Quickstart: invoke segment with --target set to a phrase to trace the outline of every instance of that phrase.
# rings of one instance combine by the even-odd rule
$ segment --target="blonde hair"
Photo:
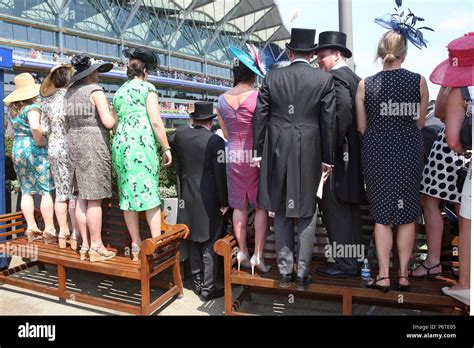
[[[382,59],[383,63],[391,63],[407,54],[407,41],[400,33],[392,31],[387,31],[381,38],[378,45],[377,54],[377,58]]]
[[[36,97],[26,100],[18,101],[10,103],[7,106],[11,117],[15,117],[21,113],[23,109],[23,108],[36,102],[37,98],[38,97]]]

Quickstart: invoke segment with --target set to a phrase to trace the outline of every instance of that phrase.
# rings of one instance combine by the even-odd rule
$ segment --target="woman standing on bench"
[[[129,60],[127,74],[130,80],[123,84],[116,93],[113,99],[113,117],[118,119],[112,147],[112,155],[113,165],[117,178],[120,203],[120,207],[124,212],[124,216],[132,241],[131,249],[133,260],[138,262],[141,242],[139,227],[139,212],[145,210],[152,237],[158,237],[161,233],[161,218],[159,185],[160,161],[156,137],[164,150],[163,163],[165,167],[171,165],[172,157],[164,126],[160,115],[157,90],[153,84],[147,82],[149,73],[156,70],[158,66],[158,59],[153,51],[144,47],[139,48],[124,50],[124,54]]]
[[[83,245],[80,250],[81,260],[88,259],[92,262],[105,260],[115,257],[115,252],[108,251],[103,244],[101,236],[102,222],[102,199],[112,197],[110,142],[109,144],[110,130],[114,125],[115,121],[110,112],[108,103],[102,87],[98,84],[99,80],[98,73],[110,71],[113,67],[112,63],[93,64],[87,55],[77,55],[71,61],[76,73],[71,78],[72,84],[65,96],[66,124],[70,174],[70,186],[73,193],[77,195],[76,218]]]
[[[43,234],[46,242],[48,234],[55,235],[54,220],[54,206],[51,194],[54,190],[54,184],[49,169],[47,142],[43,135],[41,124],[41,106],[36,103],[39,93],[40,85],[36,84],[32,75],[28,73],[16,75],[15,80],[16,89],[8,96],[4,100],[8,107],[10,118],[14,133],[14,141],[12,150],[13,164],[20,184],[22,196],[21,201],[21,209],[27,223],[26,235],[29,242],[40,238]],[[40,231],[36,223],[34,215],[34,202],[33,195],[41,194],[41,211],[45,226],[44,232]]]
[[[257,206],[257,197],[259,169],[253,162],[253,120],[257,103],[258,91],[255,87],[257,74],[263,79],[265,75],[265,69],[259,53],[254,46],[249,46],[253,56],[253,58],[236,47],[230,46],[230,51],[235,57],[233,70],[234,80],[234,88],[219,97],[218,106],[218,117],[220,125],[228,142],[226,146],[227,158],[227,183],[229,194],[229,206],[233,208],[233,226],[239,249],[237,257],[239,271],[241,266],[251,268],[253,275],[255,268],[264,273],[270,271],[270,266],[265,265],[263,255],[268,225],[268,211]],[[256,209],[254,226],[255,234],[255,246],[254,255],[250,259],[247,244],[247,228],[248,208],[249,204]]]
[[[71,194],[71,190],[69,184],[69,177],[68,158],[65,123],[64,100],[72,73],[72,64],[61,64],[53,67],[50,72],[41,85],[40,92],[44,100],[43,106],[45,133],[48,139],[48,157],[50,164],[51,173],[54,179],[56,189],[55,204],[55,211],[60,230],[58,237],[59,248],[64,249],[69,241],[72,250],[77,250],[77,246],[78,234],[75,215],[75,197]],[[70,201],[69,213],[73,229],[73,233],[72,238],[69,230],[68,217],[68,201]]]

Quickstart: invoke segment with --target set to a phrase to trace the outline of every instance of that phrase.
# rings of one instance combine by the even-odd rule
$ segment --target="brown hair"
[[[145,73],[146,63],[139,59],[130,59],[129,63],[127,67],[127,76],[130,78],[141,77],[145,75]]]
[[[62,88],[68,85],[70,78],[69,70],[65,67],[61,67],[54,71],[52,75],[52,81],[55,87],[58,88]]]
[[[8,109],[11,117],[15,117],[21,113],[23,108],[34,103],[36,101],[37,97],[36,97],[26,100],[19,101],[13,102],[8,104]]]
[[[387,31],[381,38],[378,45],[377,54],[378,58],[382,59],[383,63],[391,63],[407,54],[407,42],[405,38],[400,33],[392,31]]]

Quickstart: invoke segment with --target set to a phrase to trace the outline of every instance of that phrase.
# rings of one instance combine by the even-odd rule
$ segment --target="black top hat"
[[[347,37],[345,33],[336,31],[327,31],[319,34],[319,39],[318,46],[315,53],[323,49],[336,49],[341,51],[343,55],[347,58],[352,58],[352,52],[346,47],[346,43]]]
[[[146,65],[148,72],[156,71],[157,68],[160,63],[159,58],[152,50],[146,47],[130,48],[126,49],[122,52],[126,58],[133,59],[138,59],[143,61]]]
[[[97,70],[98,72],[102,73],[110,71],[113,67],[113,63],[102,63],[92,64],[90,57],[85,54],[75,55],[71,60],[71,63],[75,70],[74,74],[71,78],[70,82],[73,83],[84,78],[88,76]]]
[[[290,43],[286,43],[286,47],[291,50],[296,51],[305,52],[309,52],[315,49],[317,45],[314,43],[316,34],[316,30],[308,29],[292,28],[291,39]]]
[[[213,118],[217,116],[214,112],[214,104],[211,102],[197,102],[193,105],[195,106],[195,111],[189,115],[192,119],[201,120],[205,120]]]

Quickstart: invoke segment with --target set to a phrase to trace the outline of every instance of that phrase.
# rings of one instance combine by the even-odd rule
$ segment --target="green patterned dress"
[[[136,79],[132,79],[123,84],[113,97],[113,106],[118,118],[118,124],[112,146],[112,155],[113,167],[116,174],[120,201],[120,209],[128,211],[144,211],[155,208],[161,204],[159,193],[159,181],[160,167],[157,143],[147,111],[146,100],[149,93],[157,93],[156,88],[150,83]]]

